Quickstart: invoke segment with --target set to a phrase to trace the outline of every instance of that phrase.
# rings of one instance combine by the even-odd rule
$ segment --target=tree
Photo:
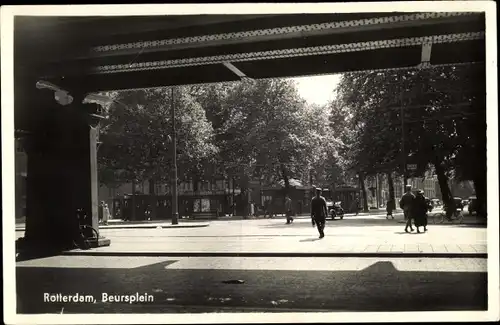
[[[257,176],[262,176],[265,184],[284,180],[284,193],[290,191],[290,178],[305,179],[312,168],[321,167],[322,162],[330,155],[335,154],[336,143],[328,125],[328,115],[322,107],[307,106],[304,100],[298,95],[295,85],[291,81],[270,79],[257,81],[247,80],[237,84],[227,91],[220,109],[227,117],[218,134],[220,150],[220,159],[229,175],[232,175],[238,179],[242,192],[246,191],[249,180]]]
[[[231,112],[225,103],[230,92],[238,83],[229,82],[203,85],[194,85],[189,88],[190,93],[201,106],[204,110],[208,121],[212,127],[214,135],[214,143],[218,149],[224,141],[226,136],[223,129],[230,117]],[[218,177],[230,177],[235,176],[228,173],[225,157],[219,152],[215,156],[211,156],[209,160],[204,161],[206,168],[203,170],[200,169],[192,175],[195,184],[203,178]]]
[[[102,126],[100,139],[102,144],[99,150],[100,175],[103,182],[112,183],[136,182],[142,180],[150,180],[150,189],[154,195],[154,184],[159,181],[166,182],[171,180],[172,158],[172,143],[171,92],[167,89],[152,89],[144,90],[119,92],[109,110],[110,119]],[[180,88],[175,93],[174,97],[176,108],[177,143],[179,175],[186,175],[197,169],[201,168],[203,159],[208,159],[218,152],[213,142],[213,131],[206,118],[204,110],[185,89]]]
[[[404,170],[403,157],[406,162],[417,163],[418,169],[413,175],[420,176],[433,165],[438,176],[445,203],[453,204],[448,186],[448,178],[455,173],[467,170],[461,166],[468,166],[467,151],[482,152],[479,148],[486,130],[480,122],[481,110],[484,111],[484,82],[484,73],[479,66],[465,66],[428,69],[361,73],[344,75],[339,86],[339,99],[343,105],[348,106],[352,115],[352,125],[355,135],[348,156],[352,167],[368,173],[397,171],[402,175]],[[485,166],[485,160],[477,161],[481,166]],[[484,177],[476,175],[479,184]],[[477,123],[470,124],[472,116]],[[477,146],[471,146],[471,137]],[[402,142],[404,138],[404,153]]]

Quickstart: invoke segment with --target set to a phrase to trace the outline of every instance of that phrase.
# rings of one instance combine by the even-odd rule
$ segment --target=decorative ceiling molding
[[[448,21],[466,21],[476,18],[479,13],[469,12],[429,12],[427,13],[415,13],[366,19],[343,21],[307,25],[289,26],[277,28],[251,30],[247,31],[209,35],[203,35],[179,38],[174,38],[159,40],[97,46],[92,48],[90,56],[121,55],[133,55],[139,50],[144,53],[158,51],[165,51],[201,47],[227,45],[253,42],[279,40],[339,33],[397,28],[402,27],[422,26],[428,24],[444,23]]]
[[[91,70],[93,74],[101,74],[161,69],[217,64],[223,64],[226,62],[240,62],[262,60],[277,59],[293,57],[333,54],[382,49],[415,46],[420,46],[423,44],[431,44],[448,43],[484,39],[486,33],[482,32],[440,35],[420,37],[385,40],[354,43],[339,44],[300,48],[296,48],[277,50],[231,54],[214,56],[155,61],[133,63],[129,64],[109,65],[96,66]]]

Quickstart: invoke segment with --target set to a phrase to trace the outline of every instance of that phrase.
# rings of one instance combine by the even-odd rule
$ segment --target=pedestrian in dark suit
[[[394,218],[393,214],[394,206],[394,202],[391,198],[387,203],[386,212],[387,210],[387,215],[386,219],[389,219],[390,216],[393,220]]]
[[[407,185],[405,186],[406,192],[402,197],[400,201],[400,208],[403,209],[406,222],[405,231],[406,232],[408,232],[408,226],[412,232],[413,231],[412,222],[412,214],[411,216],[413,202],[415,198],[415,197],[411,190],[412,189],[411,185]]]
[[[311,204],[311,210],[312,226],[316,225],[320,235],[319,239],[324,237],[324,230],[326,222],[327,211],[327,207],[325,198],[321,196],[322,190],[321,188],[316,188],[316,196],[312,199]]]
[[[417,232],[420,233],[419,227],[424,227],[424,231],[427,231],[427,212],[429,208],[427,200],[423,194],[423,191],[419,190],[413,201],[412,208],[412,214],[414,221],[415,227],[417,228]]]

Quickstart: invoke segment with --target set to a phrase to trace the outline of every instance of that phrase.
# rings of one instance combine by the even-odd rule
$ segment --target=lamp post
[[[173,153],[172,157],[173,161],[172,189],[172,224],[174,225],[178,224],[178,204],[177,181],[177,163],[176,140],[176,133],[175,112],[174,89],[173,85],[171,88],[171,104],[172,134],[172,149]]]
[[[403,89],[401,89],[400,96],[400,105],[401,125],[401,130],[402,134],[401,139],[402,162],[404,186],[406,186],[408,181],[407,177],[406,166],[406,161],[405,144],[405,140],[404,121],[404,117],[403,96]]]

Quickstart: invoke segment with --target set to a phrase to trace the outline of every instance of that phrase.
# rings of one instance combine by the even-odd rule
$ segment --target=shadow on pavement
[[[118,268],[80,268],[17,266],[17,312],[21,314],[48,313],[156,313],[174,312],[183,313],[221,311],[225,312],[286,309],[290,311],[314,310],[345,311],[404,311],[487,310],[487,273],[458,272],[398,271],[390,261],[380,261],[361,271],[308,271],[203,269],[168,269],[176,260],[163,262],[130,269]],[[68,295],[89,295],[96,299],[95,303],[84,303],[44,302],[45,293]],[[126,302],[106,303],[102,301],[103,292],[112,295],[151,295],[152,301],[131,304]],[[237,285],[221,283],[231,279],[239,279],[245,282]]]
[[[393,219],[388,220],[384,218],[373,218],[353,217],[352,219],[346,218],[342,220],[336,219],[332,220],[327,218],[326,227],[358,227],[381,226],[400,226],[404,227],[405,221],[403,220]],[[262,228],[293,228],[298,227],[303,228],[312,227],[310,220],[295,222],[289,225],[284,222],[279,221],[269,224],[258,226]],[[465,222],[461,224],[446,223],[440,224],[434,224],[431,219],[428,220],[429,227],[434,226],[451,226],[475,228],[485,228],[486,224],[470,223]]]
[[[299,241],[301,242],[312,242],[317,241],[322,239],[319,238],[309,238],[307,239],[303,239]]]
[[[19,250],[21,251],[16,251],[16,262],[27,261],[36,259],[52,257],[60,255],[64,252],[63,250],[59,250],[33,251],[25,251]]]
[[[444,223],[441,225],[445,225],[466,228],[487,228],[487,223],[480,223],[470,224],[472,223],[466,224],[468,223],[456,224],[451,223],[447,224]],[[438,223],[437,225],[439,225]]]
[[[337,219],[331,220],[327,220],[326,227],[337,227],[350,226],[348,227],[356,226],[360,227],[371,226],[382,226],[380,225],[389,226],[393,226],[398,224],[392,220],[386,220],[385,218],[380,220],[376,219],[362,219],[358,217],[355,219],[345,219],[341,220]],[[284,222],[277,222],[270,224],[265,225],[261,225],[258,227],[267,228],[292,228],[299,227],[312,228],[311,220],[306,220],[308,221],[296,222],[289,225]]]
[[[412,232],[408,232],[408,233],[404,231],[398,232],[394,232],[394,234],[407,235],[422,235],[426,233],[427,232],[421,231],[419,234],[416,230]]]

